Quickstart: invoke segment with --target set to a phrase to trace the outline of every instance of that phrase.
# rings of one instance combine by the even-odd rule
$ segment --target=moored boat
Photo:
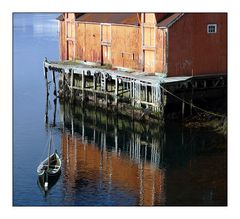
[[[52,139],[51,137],[49,144],[49,154],[47,158],[41,162],[39,166],[37,168],[37,172],[39,179],[40,184],[44,187],[44,190],[47,191],[49,186],[50,185],[52,181],[56,181],[58,178],[61,172],[61,160],[57,152],[57,151],[50,155]]]

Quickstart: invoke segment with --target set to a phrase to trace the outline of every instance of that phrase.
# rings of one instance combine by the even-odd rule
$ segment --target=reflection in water
[[[63,165],[65,166],[64,175],[67,176],[67,193],[74,193],[85,189],[88,185],[89,181],[93,181],[99,186],[99,190],[103,190],[110,195],[118,191],[135,197],[136,203],[131,203],[134,205],[163,205],[165,201],[164,183],[165,177],[165,172],[164,168],[159,168],[161,164],[161,146],[163,137],[153,138],[149,131],[142,136],[140,124],[117,118],[112,115],[108,115],[104,112],[92,110],[85,108],[84,109],[75,107],[73,112],[69,112],[70,108],[62,106],[62,116],[65,120],[64,124],[70,132],[65,131],[62,136],[62,149]]]
[[[110,114],[93,107],[71,106],[65,103],[60,103],[60,112],[62,131],[61,141],[63,165],[63,189],[65,196],[65,202],[72,202],[77,205],[226,205],[226,143],[224,138],[208,131],[199,130],[195,133],[190,129],[185,129],[176,125],[167,125],[163,128],[153,124],[149,125],[127,119],[115,114]],[[53,121],[55,122],[55,111]]]

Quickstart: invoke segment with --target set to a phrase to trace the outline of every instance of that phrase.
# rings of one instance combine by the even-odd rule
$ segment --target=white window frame
[[[208,34],[212,34],[217,33],[217,24],[208,24],[207,27],[207,32]],[[215,31],[210,31],[211,26],[212,27],[214,27]]]

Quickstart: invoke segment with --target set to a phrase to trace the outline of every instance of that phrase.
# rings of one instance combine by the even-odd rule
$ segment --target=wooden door
[[[149,72],[150,73],[155,72],[155,51],[147,50],[145,50],[144,53],[144,70],[145,72]]]
[[[102,45],[102,63],[105,64],[111,64],[111,46],[106,45]]]
[[[102,52],[101,56],[102,64],[111,64],[111,25],[107,24],[101,24],[101,54]]]
[[[75,56],[74,51],[74,45],[73,41],[69,40],[67,42],[67,59],[69,60],[73,60],[74,58],[74,54]]]

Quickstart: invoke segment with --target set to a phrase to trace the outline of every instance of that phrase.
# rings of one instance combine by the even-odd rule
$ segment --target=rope
[[[45,145],[44,149],[40,157],[39,163],[43,161],[42,160],[45,158],[43,157],[47,154],[45,154],[47,150],[49,142],[49,139],[47,139]]]
[[[46,141],[45,146],[40,158],[39,163],[43,161],[43,159],[44,159],[48,156],[46,156],[49,145],[50,138],[49,135]],[[50,151],[54,151],[56,149],[55,146],[54,142],[54,138],[52,136],[52,143],[51,148],[52,150]]]
[[[206,113],[210,115],[213,115],[217,117],[226,118],[226,116],[222,115],[209,111],[208,111],[193,104],[177,96],[163,87],[163,86],[160,85],[161,88],[168,93],[177,99],[193,107],[194,108],[195,108]]]

